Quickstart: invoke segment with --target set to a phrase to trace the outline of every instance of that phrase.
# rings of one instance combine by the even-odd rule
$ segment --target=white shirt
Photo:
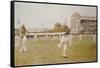
[[[67,43],[69,40],[69,36],[67,34],[66,36],[62,36],[60,40],[60,43]]]
[[[67,36],[62,36],[60,40],[60,42],[57,46],[60,48],[65,45],[68,46],[69,44],[69,35],[65,35]]]

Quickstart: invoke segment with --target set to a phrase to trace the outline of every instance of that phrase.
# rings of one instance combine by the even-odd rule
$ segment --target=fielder
[[[68,34],[70,33],[67,32],[61,37],[60,42],[58,45],[59,48],[63,48],[63,57],[66,58],[67,58],[67,55],[66,50],[69,45],[69,35]]]
[[[27,48],[25,42],[26,44],[27,37],[26,39],[26,35],[20,38],[22,39],[21,42],[21,51],[23,52],[27,52]]]

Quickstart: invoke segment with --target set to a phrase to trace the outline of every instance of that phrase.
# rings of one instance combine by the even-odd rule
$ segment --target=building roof
[[[73,13],[71,17],[74,18],[80,18],[82,16],[77,12],[74,13],[74,15]]]

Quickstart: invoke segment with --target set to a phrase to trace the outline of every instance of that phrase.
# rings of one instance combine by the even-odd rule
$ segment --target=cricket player
[[[20,42],[22,42],[21,47],[21,51],[23,52],[27,52],[26,44],[25,44],[27,39],[26,36],[27,35],[25,35],[21,37],[22,41]]]
[[[16,35],[15,38],[15,47],[18,47],[20,44],[20,36]]]
[[[58,45],[59,48],[63,48],[63,57],[66,58],[68,57],[66,51],[66,50],[69,45],[69,33],[67,32],[61,37],[60,42]]]

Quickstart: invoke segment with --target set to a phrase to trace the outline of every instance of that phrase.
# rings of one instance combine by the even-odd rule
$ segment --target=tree
[[[61,25],[60,23],[56,23],[54,26],[53,30],[51,31],[56,32],[69,32],[70,30],[67,25],[63,24],[65,25]]]
[[[63,32],[70,32],[70,30],[68,26],[66,25],[62,25],[63,29],[62,28]]]
[[[54,25],[53,32],[61,32],[61,24],[59,22]]]
[[[55,25],[55,27],[60,28],[61,26],[61,25],[58,21]]]
[[[20,29],[20,33],[23,35],[25,35],[27,31],[25,25],[22,25]]]

